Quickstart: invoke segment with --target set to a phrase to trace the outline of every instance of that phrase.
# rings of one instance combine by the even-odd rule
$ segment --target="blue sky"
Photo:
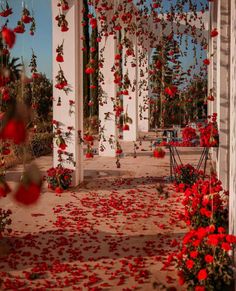
[[[36,31],[35,36],[29,36],[29,25],[27,25],[27,32],[23,34],[17,34],[17,41],[12,51],[12,55],[19,57],[22,56],[26,67],[29,65],[32,53],[31,49],[34,49],[36,56],[37,54],[38,70],[44,73],[51,79],[52,73],[52,28],[51,5],[51,0],[25,0],[26,7],[31,11],[33,10],[36,21]],[[13,14],[9,18],[9,23],[8,25],[10,28],[14,28],[21,16],[22,4],[22,0],[8,0],[9,5],[13,8]],[[189,64],[189,61],[193,59],[192,46],[190,42],[189,43],[188,57],[183,58],[183,67],[187,68]],[[176,4],[176,0],[163,0],[164,5],[164,9],[168,10],[170,6],[170,3]],[[194,0],[193,3],[199,3],[198,4],[198,8],[202,7],[199,4],[201,1],[205,4],[209,1],[205,0]],[[0,20],[3,26],[5,19],[1,17]],[[152,0],[147,0],[146,6],[150,4]],[[198,47],[198,56],[200,51]],[[4,2],[4,0],[0,0],[0,2]]]
[[[31,11],[34,10],[34,16],[36,20],[36,31],[35,36],[30,36],[29,33],[30,24],[27,24],[26,27],[27,32],[23,34],[17,34],[17,40],[15,45],[12,51],[12,55],[19,57],[22,56],[25,64],[27,67],[29,65],[32,53],[33,48],[37,56],[38,70],[45,73],[51,80],[52,70],[52,33],[51,4],[51,0],[25,0],[26,7]],[[9,6],[13,8],[13,14],[9,18],[9,22],[8,27],[13,28],[17,25],[17,21],[21,18],[22,4],[22,0],[8,0]],[[0,19],[1,25],[5,23],[5,20],[2,16]]]

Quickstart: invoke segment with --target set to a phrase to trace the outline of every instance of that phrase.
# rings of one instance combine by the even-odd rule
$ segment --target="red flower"
[[[14,119],[10,119],[5,126],[1,131],[0,134],[0,138],[7,140],[5,139],[13,140],[14,143],[17,144],[23,143],[26,139],[26,130],[24,122],[19,120]]]
[[[64,3],[62,6],[62,10],[64,11],[69,10],[69,6],[68,3]]]
[[[94,29],[97,27],[97,22],[96,18],[91,18],[90,20],[90,24],[93,30]]]
[[[195,291],[205,291],[206,290],[204,286],[196,286],[195,289]]]
[[[210,255],[206,255],[205,258],[206,263],[212,263],[214,259],[213,256]]]
[[[210,64],[210,60],[208,59],[204,59],[203,63],[206,65],[209,65]]]
[[[153,152],[153,156],[157,158],[164,158],[165,156],[165,151],[161,148],[156,148]]]
[[[185,282],[185,280],[183,276],[180,276],[178,281],[180,286],[183,286]]]
[[[38,79],[42,76],[40,74],[35,72],[35,73],[32,74],[32,78],[34,79]]]
[[[203,281],[203,280],[207,279],[208,276],[207,271],[206,269],[201,269],[198,273],[198,279],[199,281]]]
[[[33,204],[37,202],[40,196],[40,192],[41,188],[40,186],[36,184],[31,182],[29,185],[21,184],[19,184],[19,186],[14,196],[14,197],[16,201],[25,205],[29,205]]]
[[[69,30],[68,26],[66,25],[62,25],[61,28],[61,32],[65,32]]]
[[[10,29],[8,29],[5,25],[2,30],[2,36],[5,42],[8,46],[10,48],[12,48],[13,47],[15,43],[16,37],[15,32]]]
[[[27,15],[23,15],[21,19],[23,22],[27,24],[31,22],[32,20],[32,18],[31,17]]]
[[[225,252],[226,250],[226,252],[231,250],[231,247],[229,243],[223,242],[221,246],[221,247]]]
[[[186,265],[188,269],[192,269],[194,265],[194,261],[192,260],[187,260],[186,263]]]
[[[0,12],[0,16],[5,17],[7,17],[13,13],[12,10],[12,8],[7,8],[9,9],[6,9]]]
[[[216,235],[212,234],[213,235],[209,235],[208,238],[208,244],[213,246],[217,246],[218,244],[218,239]]]
[[[91,67],[87,67],[89,68],[86,68],[85,73],[88,74],[93,74],[95,71],[95,69]]]
[[[84,140],[87,142],[93,142],[94,141],[94,137],[91,135],[88,134],[84,136]]]
[[[216,37],[218,34],[218,32],[216,28],[214,28],[211,32],[211,37]]]
[[[190,253],[190,257],[192,258],[196,258],[198,255],[198,251],[193,251],[191,252]]]
[[[172,97],[176,94],[177,90],[177,87],[176,86],[172,86],[170,87],[166,87],[165,89],[165,93],[170,96]]]
[[[93,158],[93,154],[91,152],[87,152],[89,153],[86,153],[86,158]]]
[[[14,32],[17,33],[21,34],[25,32],[25,29],[23,25],[19,25],[14,28]]]
[[[56,187],[55,192],[58,194],[63,193],[63,189],[60,187]]]
[[[128,131],[129,129],[129,125],[128,124],[124,124],[123,127],[123,131]]]
[[[67,146],[65,143],[60,143],[59,147],[61,150],[65,150]]]
[[[121,153],[123,152],[122,149],[117,149],[116,152],[117,155],[123,154]]]

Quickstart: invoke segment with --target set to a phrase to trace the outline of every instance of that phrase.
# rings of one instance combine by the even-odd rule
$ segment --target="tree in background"
[[[150,73],[151,91],[153,95],[151,99],[151,127],[161,127],[168,126],[174,123],[179,123],[182,113],[179,109],[180,96],[179,89],[183,83],[185,74],[183,72],[180,60],[180,50],[178,42],[174,40],[172,36],[163,36],[161,41],[156,47],[153,54],[152,59]]]
[[[205,119],[207,116],[207,99],[206,101],[207,95],[207,77],[208,76],[205,75],[201,76],[195,76],[190,80],[189,84],[185,89],[182,94],[183,101],[182,102],[185,115],[185,123],[192,122],[194,122],[199,119]]]
[[[179,45],[179,43],[171,37],[167,36],[168,37],[162,37],[162,40],[153,53],[150,71],[151,93],[152,91],[151,106],[151,127],[155,128],[160,127],[167,127],[175,124],[179,124],[183,125],[206,117],[207,111],[206,105],[207,87],[207,74],[199,74],[199,76],[193,76],[189,81],[189,77],[187,73],[183,71],[180,59],[181,55]],[[183,88],[186,83],[190,83],[187,87]]]

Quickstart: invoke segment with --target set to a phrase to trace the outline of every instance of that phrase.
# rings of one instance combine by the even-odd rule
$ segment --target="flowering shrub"
[[[196,170],[192,165],[188,164],[184,165],[181,165],[175,168],[175,179],[176,189],[178,192],[183,191],[185,191],[187,188],[188,187],[194,184],[199,178],[203,176],[203,172],[201,171]]]
[[[200,146],[205,147],[217,147],[219,144],[219,136],[217,124],[216,119],[217,115],[216,114],[212,114],[214,115],[210,116],[211,120],[207,122],[207,123],[204,127],[200,127],[199,129],[200,135]]]
[[[184,219],[187,225],[191,225],[195,229],[201,226],[204,227],[210,225],[212,222],[213,224],[227,227],[228,208],[227,210],[228,192],[222,192],[222,188],[221,183],[214,175],[208,180],[199,180],[185,191],[185,197],[182,203],[185,208]]]
[[[0,208],[0,238],[2,237],[2,233],[5,231],[7,231],[9,233],[11,232],[11,228],[10,230],[9,226],[11,223],[12,222],[10,218],[9,218],[12,213],[11,210],[4,210]]]
[[[194,139],[195,141],[197,137],[196,130],[194,128],[190,127],[187,127],[183,129],[182,133],[183,141],[185,142],[189,142],[190,144],[194,143]]]
[[[176,259],[177,265],[179,269],[179,284],[183,285],[185,282],[188,286],[188,290],[194,290],[198,291],[211,290],[229,290],[229,286],[233,283],[233,278],[232,259],[229,254],[229,252],[236,243],[236,237],[232,235],[228,235],[223,227],[219,227],[216,229],[214,225],[204,228],[198,228],[197,230],[193,230],[187,233],[183,239],[181,251],[177,254]]]
[[[72,175],[73,171],[69,169],[65,168],[61,166],[57,166],[56,168],[50,168],[47,172],[47,177],[46,177],[48,184],[48,188],[53,189],[51,190],[56,190],[56,192],[61,192],[69,188],[72,182]]]

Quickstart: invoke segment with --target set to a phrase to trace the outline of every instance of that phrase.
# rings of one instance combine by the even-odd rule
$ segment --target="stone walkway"
[[[182,209],[181,204],[182,195],[174,193],[172,184],[165,184],[165,188],[169,193],[168,197],[158,194],[157,187],[169,173],[169,154],[163,159],[154,159],[148,149],[149,143],[143,143],[138,152],[137,158],[132,158],[132,144],[126,144],[126,148],[129,153],[121,161],[121,168],[117,170],[114,158],[102,158],[97,156],[93,159],[85,161],[85,182],[79,187],[58,195],[44,188],[39,203],[33,207],[27,208],[16,205],[10,196],[0,200],[0,207],[12,210],[12,227],[13,231],[8,238],[4,238],[4,242],[8,245],[8,249],[2,249],[2,254],[0,260],[0,277],[3,281],[1,290],[115,290],[166,290],[163,285],[181,290],[176,279],[176,273],[173,267],[163,270],[163,264],[169,255],[178,248],[177,243],[186,231],[184,224],[179,221],[179,213]],[[196,163],[199,153],[195,150],[183,149],[183,157],[186,162]],[[13,188],[21,172],[21,167],[19,166],[10,171],[8,179]],[[37,163],[43,172],[51,166],[51,157],[38,158]],[[3,255],[4,251],[8,251],[8,255]]]

